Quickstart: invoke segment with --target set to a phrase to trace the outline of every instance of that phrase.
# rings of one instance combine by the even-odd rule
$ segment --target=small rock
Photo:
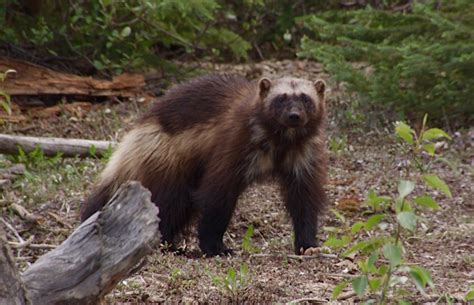
[[[21,164],[16,164],[9,168],[9,172],[12,174],[17,175],[23,175],[25,173],[26,169],[25,165],[20,163]]]
[[[0,189],[3,189],[1,190],[5,189],[11,185],[11,181],[6,179],[0,179]]]

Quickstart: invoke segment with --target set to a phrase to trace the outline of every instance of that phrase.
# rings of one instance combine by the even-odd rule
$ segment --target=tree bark
[[[54,156],[60,151],[64,157],[73,157],[77,156],[82,157],[91,157],[90,149],[91,145],[95,147],[95,155],[99,157],[103,155],[109,148],[109,146],[115,147],[117,143],[108,141],[100,141],[80,139],[51,138],[41,137],[19,136],[0,134],[0,153],[7,154],[18,154],[18,147],[20,147],[26,152],[32,152],[38,145],[43,151],[44,155],[49,156]]]
[[[143,93],[144,88],[146,84],[144,76],[136,74],[123,74],[113,78],[111,81],[107,80],[97,79],[53,71],[53,70],[30,63],[5,57],[0,57],[0,72],[14,69],[17,73],[9,73],[4,82],[0,82],[0,90],[12,96],[21,95],[70,95],[93,96],[115,96],[132,97]]]
[[[7,241],[5,233],[2,226],[0,224],[0,304],[5,305],[18,305],[31,304],[27,298],[25,290],[19,274],[11,257],[11,254],[7,246]]]
[[[21,289],[21,281],[15,280],[15,269],[8,254],[3,255],[6,244],[2,244],[2,253],[0,257],[0,282],[9,280],[9,285],[4,290],[0,289],[0,304],[27,304],[28,298],[33,305],[41,304],[96,304],[102,300],[104,296],[112,290],[118,282],[129,275],[131,270],[136,271],[146,255],[150,253],[153,247],[160,241],[158,209],[150,200],[150,192],[144,188],[137,182],[129,182],[121,187],[104,208],[92,216],[78,227],[59,247],[41,257],[21,275],[25,290]],[[4,270],[13,270],[13,272],[4,272]]]

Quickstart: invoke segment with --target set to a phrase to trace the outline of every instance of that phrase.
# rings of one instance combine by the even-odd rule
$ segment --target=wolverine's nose
[[[289,122],[292,124],[296,124],[300,122],[301,118],[301,117],[300,113],[296,112],[290,112],[288,116]]]

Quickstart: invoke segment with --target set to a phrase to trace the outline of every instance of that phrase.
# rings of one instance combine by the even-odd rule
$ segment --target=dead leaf
[[[341,211],[352,213],[354,213],[360,210],[362,201],[359,199],[355,197],[346,197],[348,198],[343,198],[337,201],[336,204],[336,208]]]

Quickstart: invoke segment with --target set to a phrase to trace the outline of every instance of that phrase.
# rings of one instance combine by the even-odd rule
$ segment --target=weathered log
[[[158,229],[158,209],[150,200],[150,192],[144,188],[137,182],[129,182],[121,187],[104,208],[92,216],[78,227],[59,247],[41,257],[21,275],[28,298],[33,305],[40,304],[97,304],[121,280],[130,275],[131,270],[136,271],[145,257],[160,240],[160,235]],[[0,304],[4,304],[3,300],[9,300],[3,295],[4,291],[0,290]],[[5,304],[24,304],[19,301]],[[22,300],[19,292],[17,299]]]
[[[42,150],[45,156],[54,156],[60,151],[64,157],[73,157],[77,156],[82,157],[91,157],[90,150],[91,146],[95,146],[95,155],[100,157],[107,151],[109,150],[109,146],[115,147],[117,143],[108,141],[102,141],[79,139],[51,138],[43,137],[20,136],[12,135],[0,134],[0,153],[7,154],[18,154],[18,147],[20,147],[26,152],[32,152],[38,145]]]
[[[53,70],[30,63],[9,58],[0,57],[0,72],[14,69],[17,73],[10,73],[4,82],[0,82],[0,90],[12,96],[21,95],[75,95],[98,96],[117,96],[130,97],[142,94],[145,86],[145,79],[143,75],[133,74],[123,74],[113,78],[111,81],[98,79],[53,71]]]
[[[2,226],[0,224],[0,304],[5,305],[16,305],[31,304],[27,298],[25,290],[19,274],[11,257],[10,251],[7,246],[7,241],[5,233]]]

